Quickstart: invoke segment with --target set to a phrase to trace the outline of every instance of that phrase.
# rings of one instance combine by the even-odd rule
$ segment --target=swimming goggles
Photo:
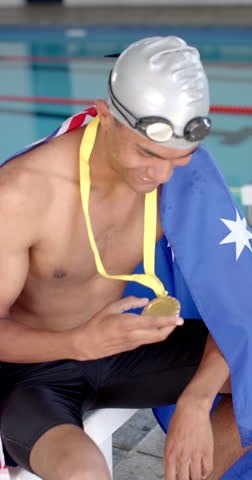
[[[192,119],[185,125],[184,129],[183,136],[175,135],[173,123],[165,118],[157,116],[150,116],[138,118],[127,109],[116,97],[112,89],[112,85],[111,78],[112,72],[110,72],[108,87],[108,91],[111,101],[114,106],[131,127],[137,130],[151,140],[161,143],[169,141],[173,137],[179,139],[183,138],[190,142],[198,142],[205,138],[209,134],[211,127],[211,120],[207,117],[196,117]]]

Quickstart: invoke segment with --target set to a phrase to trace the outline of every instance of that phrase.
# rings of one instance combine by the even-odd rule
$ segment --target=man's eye
[[[152,155],[150,153],[142,151],[138,151],[139,154],[144,157],[150,158]]]

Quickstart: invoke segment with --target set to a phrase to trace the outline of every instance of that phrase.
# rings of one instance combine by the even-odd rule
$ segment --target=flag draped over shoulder
[[[200,146],[194,154],[190,163],[184,167],[176,169],[172,178],[162,187],[160,210],[162,226],[182,276],[198,311],[225,357],[230,367],[234,408],[243,446],[252,445],[252,385],[251,378],[252,356],[252,250],[251,246],[252,236],[227,187],[211,156],[204,147]]]
[[[38,146],[49,141],[54,138],[69,132],[74,129],[85,125],[89,123],[97,114],[96,107],[91,107],[78,113],[68,118],[51,134],[31,144],[7,158],[7,159],[0,163],[0,167],[12,159],[24,153],[29,151]]]

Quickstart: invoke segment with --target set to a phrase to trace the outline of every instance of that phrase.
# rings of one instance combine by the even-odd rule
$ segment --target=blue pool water
[[[11,95],[33,97],[33,101],[20,102],[0,100],[0,123],[2,135],[0,153],[0,161],[23,146],[51,132],[67,117],[85,107],[85,99],[91,100],[98,97],[106,97],[106,83],[109,72],[113,64],[113,59],[105,59],[104,55],[121,51],[133,41],[147,36],[173,34],[181,36],[199,49],[206,68],[210,83],[211,103],[218,105],[231,105],[252,106],[252,28],[188,27],[143,26],[135,27],[96,27],[70,26],[53,28],[41,27],[23,28],[15,27],[0,27],[0,96]],[[239,197],[239,186],[252,182],[252,115],[211,114],[213,125],[212,134],[204,142],[213,154],[229,185]],[[67,99],[81,99],[78,105],[51,104],[35,102],[36,97],[61,97]]]

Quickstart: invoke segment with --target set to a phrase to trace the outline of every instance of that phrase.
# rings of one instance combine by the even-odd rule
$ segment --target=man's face
[[[190,162],[192,154],[199,146],[194,146],[184,150],[170,149],[141,136],[115,121],[112,124],[108,141],[109,161],[112,168],[121,178],[126,183],[135,191],[141,193],[145,193],[150,192],[170,179],[173,173],[174,168],[188,164]]]

